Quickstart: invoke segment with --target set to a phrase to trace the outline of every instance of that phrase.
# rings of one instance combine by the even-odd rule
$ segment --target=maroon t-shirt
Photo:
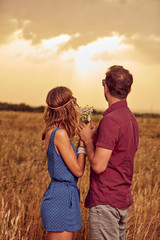
[[[98,205],[105,204],[122,209],[125,209],[129,207],[133,201],[130,187],[132,183],[133,169],[133,160],[137,149],[139,138],[138,129],[138,125],[136,119],[132,113],[127,106],[127,102],[123,100],[113,104],[104,112],[103,117],[100,122],[96,133],[94,137],[94,144],[98,147],[104,148],[112,150],[112,154],[109,160],[108,165],[105,171],[97,175],[91,168],[90,179],[90,188],[87,196],[85,202],[85,207],[89,208]]]

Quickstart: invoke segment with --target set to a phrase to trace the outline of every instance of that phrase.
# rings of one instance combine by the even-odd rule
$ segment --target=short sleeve
[[[119,139],[119,127],[117,123],[112,119],[111,119],[106,116],[105,117],[104,116],[100,122],[98,129],[98,136],[96,144],[97,147],[100,147],[112,150],[114,149],[116,143]]]

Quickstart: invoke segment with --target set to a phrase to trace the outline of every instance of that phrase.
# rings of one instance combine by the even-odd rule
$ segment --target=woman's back
[[[62,157],[60,156],[55,147],[54,140],[55,140],[55,136],[56,132],[61,128],[57,128],[53,130],[50,136],[47,152],[48,169],[51,179],[54,179],[58,181],[64,181],[69,182],[76,185],[78,178],[73,175],[66,165]],[[71,144],[76,154],[77,156],[77,154],[76,150],[71,141]]]

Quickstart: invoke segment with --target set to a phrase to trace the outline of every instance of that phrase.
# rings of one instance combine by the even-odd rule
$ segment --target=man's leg
[[[97,207],[93,207],[89,209],[89,228],[90,240],[103,240],[103,239],[101,235],[100,228],[99,213],[97,210]]]
[[[127,240],[126,232],[126,228],[128,213],[130,208],[123,210],[117,208],[118,211],[120,215],[119,228],[119,239],[122,240]]]
[[[89,221],[90,239],[93,240],[124,240],[127,216],[125,218],[125,214],[123,214],[123,211],[127,212],[128,213],[129,212],[125,210],[120,210],[116,208],[112,207],[108,205],[100,205],[90,208],[89,215]],[[121,214],[122,214],[123,218],[121,218]],[[120,222],[120,227],[119,225]]]

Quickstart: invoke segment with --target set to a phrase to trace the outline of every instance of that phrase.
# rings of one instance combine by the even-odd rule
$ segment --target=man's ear
[[[109,90],[106,84],[105,83],[105,87],[104,85],[105,92],[109,92]]]

